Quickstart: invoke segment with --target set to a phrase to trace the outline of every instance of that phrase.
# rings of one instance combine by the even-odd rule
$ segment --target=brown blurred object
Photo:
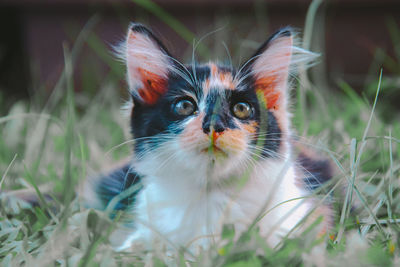
[[[19,96],[25,96],[42,85],[49,91],[58,79],[64,65],[63,52],[63,43],[71,45],[84,24],[95,14],[101,14],[100,22],[95,28],[95,34],[109,47],[123,38],[129,21],[138,21],[147,24],[166,41],[171,51],[179,58],[188,57],[187,51],[191,49],[191,45],[186,42],[168,26],[153,15],[127,0],[0,0],[0,90]],[[327,80],[333,82],[338,76],[358,89],[362,87],[369,69],[375,49],[379,47],[393,55],[393,45],[387,25],[387,18],[392,17],[400,28],[400,0],[332,0],[323,8],[324,16],[324,36],[321,40],[325,42],[326,50],[324,51],[327,64]],[[191,30],[199,38],[206,33],[212,31],[221,26],[225,26],[220,42],[225,41],[224,36],[261,42],[272,32],[283,26],[290,25],[300,29],[304,28],[305,15],[311,2],[307,0],[282,0],[260,1],[232,0],[157,0],[156,2]],[[98,73],[106,72],[110,69],[105,63],[92,55],[92,59],[84,63]],[[265,29],[265,34],[251,34],[255,29],[259,31]],[[90,85],[86,82],[77,84],[78,89]],[[263,13],[267,14],[265,21],[258,15]],[[87,46],[83,52],[90,52]],[[250,48],[246,53],[251,54]]]

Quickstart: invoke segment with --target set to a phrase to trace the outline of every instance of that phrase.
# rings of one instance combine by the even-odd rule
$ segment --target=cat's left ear
[[[243,69],[244,75],[249,75],[253,77],[254,85],[257,94],[262,93],[264,96],[266,107],[268,109],[280,109],[285,102],[285,96],[287,89],[287,83],[291,62],[293,46],[293,38],[291,28],[285,28],[272,35],[258,50],[246,64]]]
[[[131,24],[127,36],[122,55],[125,60],[127,69],[127,78],[130,90],[135,100],[137,100],[145,104],[154,105],[161,96],[166,93],[168,85],[168,75],[171,69],[175,65],[169,53],[163,44],[155,36],[151,31],[141,24]]]

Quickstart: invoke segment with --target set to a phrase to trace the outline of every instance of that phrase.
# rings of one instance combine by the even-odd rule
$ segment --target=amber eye
[[[175,103],[174,109],[175,113],[181,116],[187,116],[191,115],[195,112],[196,108],[194,101],[193,101],[186,99],[182,99]]]
[[[248,119],[252,114],[252,110],[251,106],[247,103],[243,102],[239,102],[235,104],[232,109],[234,116],[240,119]]]

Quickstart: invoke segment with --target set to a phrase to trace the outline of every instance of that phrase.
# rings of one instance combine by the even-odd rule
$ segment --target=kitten
[[[272,247],[314,209],[313,217],[323,216],[321,231],[326,231],[330,223],[331,210],[328,204],[315,204],[315,198],[307,197],[323,182],[331,177],[329,162],[322,160],[314,161],[304,151],[297,159],[293,150],[291,137],[289,105],[289,77],[294,67],[312,62],[315,58],[315,54],[294,46],[292,29],[285,28],[272,35],[245,64],[238,69],[213,63],[184,65],[171,56],[163,44],[143,25],[131,24],[125,43],[121,47],[119,53],[126,63],[128,84],[132,99],[130,122],[134,142],[134,153],[129,163],[109,174],[90,180],[83,195],[90,207],[105,208],[114,199],[114,210],[124,210],[134,218],[126,224],[131,226],[116,232],[112,239],[119,250],[138,244],[150,249],[160,244],[188,248],[193,251],[200,247],[207,248],[218,239],[224,224],[232,224],[238,236],[257,220],[260,233]]]

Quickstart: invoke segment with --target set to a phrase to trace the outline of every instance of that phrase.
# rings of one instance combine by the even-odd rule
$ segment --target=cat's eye
[[[196,112],[196,107],[195,102],[187,99],[182,99],[175,103],[174,108],[175,113],[182,116],[189,116]]]
[[[253,111],[251,107],[248,103],[244,102],[238,102],[233,106],[232,111],[235,117],[239,118],[240,119],[247,119],[251,116]]]

